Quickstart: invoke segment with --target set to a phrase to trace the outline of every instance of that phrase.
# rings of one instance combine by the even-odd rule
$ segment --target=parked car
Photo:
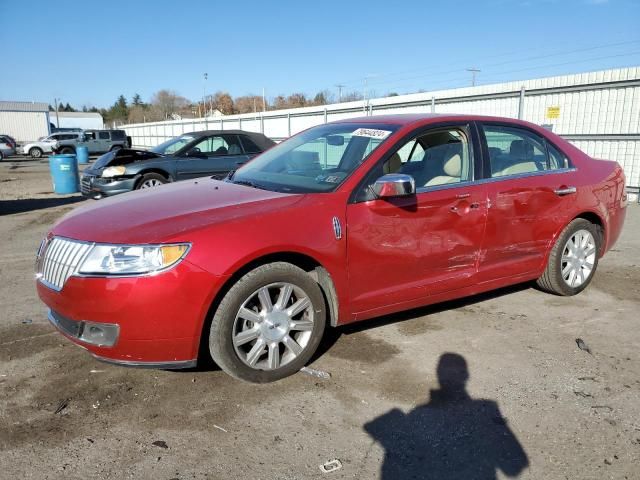
[[[253,382],[274,381],[298,371],[314,352],[327,328],[528,281],[536,281],[541,289],[559,295],[576,295],[590,285],[601,257],[614,245],[622,230],[627,204],[623,169],[614,161],[595,160],[555,134],[533,124],[512,119],[463,115],[394,115],[350,119],[311,128],[279,144],[245,165],[224,181],[200,179],[118,197],[71,212],[48,232],[37,254],[37,291],[49,310],[49,319],[63,334],[102,360],[127,365],[177,368],[194,366],[202,344],[221,369],[238,378]]]
[[[53,149],[54,153],[71,154],[76,153],[76,146],[86,146],[90,154],[103,153],[129,147],[129,141],[124,130],[86,130],[78,137],[58,140]]]
[[[81,191],[86,197],[98,198],[119,194],[134,190],[154,187],[170,182],[205,176],[214,176],[222,179],[231,171],[236,169],[253,157],[276,143],[259,133],[235,130],[196,132],[180,136],[163,143],[149,151],[125,149],[105,154],[92,165],[83,171],[81,179]]]
[[[6,143],[13,148],[13,150],[17,152],[18,150],[18,144],[16,140],[12,137],[6,134],[0,134],[0,142]]]
[[[10,137],[6,135],[0,135],[0,161],[4,160],[4,158],[8,157],[16,153],[15,146],[15,141]]]
[[[40,158],[45,154],[52,153],[58,142],[64,141],[75,142],[79,141],[81,134],[72,132],[66,132],[62,133],[55,133],[41,138],[37,141],[24,144],[21,149],[21,154],[30,156],[33,158]]]

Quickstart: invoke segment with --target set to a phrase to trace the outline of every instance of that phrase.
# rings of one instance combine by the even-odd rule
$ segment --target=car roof
[[[198,138],[209,135],[229,134],[234,135],[244,135],[250,137],[252,141],[258,145],[261,149],[265,150],[275,144],[275,142],[267,137],[263,134],[258,132],[254,132],[236,129],[224,130],[210,130],[190,132],[185,132],[179,136],[191,136]]]
[[[415,124],[423,124],[447,121],[489,121],[504,122],[523,125],[532,125],[531,123],[512,118],[489,116],[466,114],[443,114],[421,113],[414,113],[410,114],[401,114],[379,115],[342,119],[330,123],[360,123],[383,124],[390,124],[404,126]]]

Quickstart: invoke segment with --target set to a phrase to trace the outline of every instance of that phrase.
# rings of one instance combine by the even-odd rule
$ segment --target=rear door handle
[[[565,187],[554,190],[554,193],[559,196],[563,196],[573,194],[575,194],[577,190],[576,187],[571,186],[573,187]]]

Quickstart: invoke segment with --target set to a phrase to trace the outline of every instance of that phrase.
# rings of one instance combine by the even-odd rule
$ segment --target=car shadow
[[[35,198],[12,200],[0,200],[0,216],[26,212],[56,207],[78,203],[86,200],[83,196],[74,196],[73,197]]]
[[[349,335],[363,331],[420,317],[437,314],[441,312],[460,308],[529,289],[533,288],[532,282],[526,282],[471,296],[399,312],[349,324],[334,328],[327,329],[318,349],[310,361],[314,361],[328,352],[342,335]]]
[[[428,402],[418,406],[407,413],[395,408],[365,424],[362,428],[385,449],[380,478],[384,480],[407,479],[496,479],[498,471],[502,472],[502,476],[513,477],[519,476],[530,463],[526,453],[494,400],[472,398],[466,390],[469,373],[465,358],[457,353],[444,353],[439,359],[437,373],[440,389],[430,390]]]
[[[328,327],[326,328],[322,339],[316,351],[307,364],[315,363],[314,362],[329,352],[342,335],[349,335],[370,329],[428,315],[432,315],[440,312],[464,307],[521,291],[533,288],[532,282],[526,282],[471,296],[427,306],[395,313],[334,328]],[[222,370],[211,359],[208,349],[208,342],[203,336],[200,343],[197,367],[179,370],[174,372],[201,372]]]

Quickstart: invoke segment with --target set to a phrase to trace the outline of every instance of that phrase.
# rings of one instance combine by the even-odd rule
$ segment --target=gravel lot
[[[640,335],[638,310],[640,306],[640,207],[630,205],[622,239],[601,262],[592,286],[575,298],[554,297],[526,285],[376,320],[331,332],[311,367],[331,373],[331,379],[322,379],[301,373],[274,384],[257,386],[236,381],[214,368],[177,372],[130,369],[100,363],[56,333],[48,323],[34,287],[33,264],[35,251],[46,230],[61,216],[83,201],[77,196],[59,197],[52,194],[46,161],[23,159],[0,163],[0,341],[0,478],[71,479],[110,478],[195,479],[239,478],[273,479],[520,478],[534,479],[595,478],[640,478]],[[343,468],[324,474],[319,465],[338,458]],[[592,353],[577,348],[576,339],[582,338]]]

